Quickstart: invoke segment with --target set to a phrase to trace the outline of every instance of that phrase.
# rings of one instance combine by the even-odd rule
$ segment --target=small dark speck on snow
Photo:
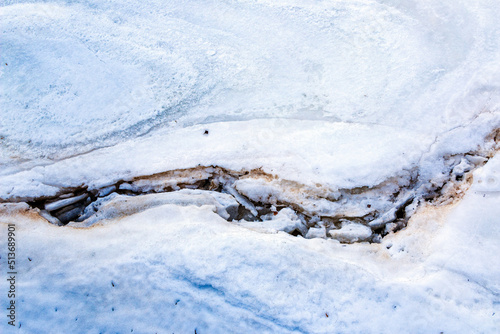
[[[204,135],[208,135],[209,133],[208,129],[207,131],[206,129],[204,132]]]

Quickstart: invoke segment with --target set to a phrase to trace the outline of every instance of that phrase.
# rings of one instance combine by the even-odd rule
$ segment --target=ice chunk
[[[363,225],[359,223],[349,222],[351,223],[343,223],[341,229],[335,230],[330,230],[329,233],[332,238],[340,241],[341,242],[351,243],[359,241],[364,241],[369,240],[372,235],[372,231],[370,227]]]
[[[301,234],[305,235],[307,231],[306,227],[303,222],[299,217],[291,208],[285,208],[280,210],[276,216],[270,215],[271,219],[263,221],[254,221],[250,222],[243,220],[237,223],[238,225],[257,231],[267,233],[275,233],[279,231],[283,231],[289,233],[297,231]]]
[[[63,225],[59,219],[51,215],[48,211],[44,210],[40,210],[39,214],[49,222],[52,224],[59,226]]]
[[[230,194],[242,205],[248,210],[255,216],[257,216],[258,212],[253,204],[243,196],[230,185],[224,187],[224,190],[228,192]]]
[[[232,215],[228,211],[234,215],[234,211],[238,204],[231,195],[211,192],[212,191],[192,190],[185,189],[173,192],[135,196],[118,195],[113,193],[106,198],[100,199],[99,202],[87,208],[85,214],[86,219],[81,222],[75,222],[67,224],[70,226],[79,227],[86,227],[91,226],[103,220],[131,215],[154,207],[166,204],[173,204],[181,206],[202,206],[207,205],[212,207],[214,212],[216,212],[222,217],[226,219],[230,219]],[[91,212],[97,208],[97,212],[93,213]]]
[[[68,198],[49,203],[45,205],[45,210],[50,211],[54,211],[78,202],[88,197],[88,194],[84,194],[70,198]]]
[[[100,189],[97,195],[99,197],[104,197],[110,194],[117,189],[115,185],[111,185],[111,186]]]
[[[326,238],[326,230],[324,226],[315,228],[314,227],[310,228],[309,229],[306,235],[307,240],[308,239],[315,238]]]

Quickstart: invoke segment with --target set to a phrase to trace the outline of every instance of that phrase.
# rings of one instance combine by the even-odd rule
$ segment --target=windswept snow
[[[134,1],[64,2],[6,1],[0,9],[2,32],[0,133],[2,137],[2,163],[9,166],[4,172],[14,172],[21,166],[30,167],[144,134],[158,126],[172,130],[198,123],[273,117],[384,125],[392,128],[415,130],[432,138],[453,128],[467,124],[481,113],[497,111],[500,99],[500,41],[498,23],[500,9],[487,0],[457,2],[453,1],[297,1],[152,1],[139,5]],[[339,145],[332,137],[329,145]]]

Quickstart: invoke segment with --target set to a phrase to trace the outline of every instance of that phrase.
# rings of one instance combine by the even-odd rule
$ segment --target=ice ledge
[[[120,144],[17,173],[0,177],[0,199],[11,200],[56,195],[61,188],[84,187],[95,189],[143,175],[151,175],[167,171],[202,166],[218,166],[233,170],[250,170],[260,168],[267,173],[276,174],[285,179],[311,185],[320,184],[333,188],[348,188],[372,186],[413,167],[435,138],[403,129],[397,129],[386,126],[299,120],[268,119],[236,122],[223,122],[162,131],[150,136],[131,140]]]

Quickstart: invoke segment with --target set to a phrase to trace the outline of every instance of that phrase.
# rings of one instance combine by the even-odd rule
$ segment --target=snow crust
[[[78,332],[83,328],[97,332],[159,332],[236,333],[350,333],[355,332],[380,333],[416,332],[491,333],[498,329],[499,303],[498,221],[500,204],[499,192],[493,187],[486,190],[478,177],[460,204],[446,207],[426,207],[414,216],[406,229],[383,239],[383,244],[355,244],[345,247],[332,240],[295,238],[285,233],[263,234],[228,222],[213,212],[214,205],[196,207],[165,204],[128,216],[111,219],[106,223],[86,229],[54,226],[44,221],[24,204],[3,204],[0,218],[2,230],[9,223],[15,222],[20,241],[18,251],[20,279],[18,287],[20,295],[18,313],[21,326],[16,332]],[[497,179],[499,160],[497,156],[475,175]],[[7,247],[3,238],[0,244],[3,253]],[[1,322],[2,331],[8,330],[6,322]],[[6,282],[2,279],[0,286],[4,290]]]
[[[292,0],[186,1],[6,1],[0,6],[0,201],[25,201],[54,196],[73,188],[99,191],[100,198],[87,207],[81,221],[59,228],[53,216],[22,203],[0,204],[0,226],[15,222],[19,236],[19,332],[32,333],[122,332],[229,333],[429,333],[495,333],[500,328],[499,315],[500,159],[498,155],[476,172],[473,185],[460,204],[439,207],[410,205],[407,210],[416,210],[407,227],[397,233],[390,232],[379,244],[339,244],[366,240],[369,228],[351,221],[329,232],[321,223],[307,230],[306,238],[289,236],[295,230],[306,232],[302,218],[287,207],[259,222],[227,221],[241,202],[249,211],[258,210],[250,201],[287,201],[319,215],[347,214],[360,217],[375,209],[384,214],[372,223],[378,226],[395,217],[397,208],[410,194],[393,195],[414,182],[423,189],[445,188],[451,171],[460,177],[498,150],[492,134],[500,125],[500,6],[494,1],[419,0],[301,1]],[[267,176],[237,179],[224,193],[190,190],[131,197],[113,193],[119,189],[152,191],[166,184],[135,180],[138,176],[213,165],[233,171],[261,170]],[[345,193],[362,193],[353,201],[335,202]],[[69,197],[57,199],[49,210],[75,200]],[[4,268],[6,239],[0,238],[1,263]],[[11,328],[0,322],[2,334]],[[5,280],[1,279],[0,289],[7,292]],[[174,186],[188,177],[180,174]]]
[[[487,0],[469,1],[330,1],[149,1],[141,6],[135,1],[60,1],[47,3],[35,1],[5,1],[0,9],[2,32],[0,122],[2,174],[7,174],[126,140],[162,128],[178,137],[183,135],[182,129],[195,124],[277,117],[283,119],[315,119],[324,122],[343,122],[387,126],[387,132],[397,138],[400,130],[414,130],[434,141],[440,134],[465,125],[476,130],[474,120],[481,114],[492,113],[488,128],[498,127],[500,68],[499,7]],[[341,145],[335,137],[322,141],[331,134],[318,132],[319,145]],[[257,128],[253,133],[264,142],[272,135]],[[237,161],[245,152],[233,152]],[[164,146],[176,146],[170,139]],[[374,149],[366,147],[365,155]]]
[[[91,190],[138,176],[184,168],[215,165],[234,170],[248,170],[258,168],[286,179],[308,184],[321,184],[334,189],[378,184],[388,178],[412,168],[430,144],[429,138],[416,132],[400,131],[383,126],[340,123],[327,123],[320,121],[293,120],[287,121],[286,126],[276,127],[280,120],[272,119],[236,122],[220,122],[207,125],[197,125],[175,131],[158,132],[153,136],[135,139],[114,146],[64,160],[45,166],[39,166],[19,173],[1,176],[0,192],[3,198],[30,197],[55,194],[61,186],[72,187],[87,185]],[[270,136],[262,139],[255,135],[255,131]],[[209,129],[209,136],[204,135],[204,129]]]

